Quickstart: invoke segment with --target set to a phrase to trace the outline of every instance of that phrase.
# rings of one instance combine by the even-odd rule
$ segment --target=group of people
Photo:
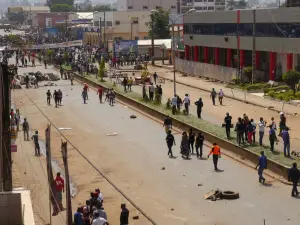
[[[54,90],[53,95],[49,89],[46,93],[47,103],[49,105],[51,105],[51,102],[52,96],[55,102],[55,107],[57,108],[58,106],[62,106],[61,102],[62,103],[63,94],[61,90],[59,88],[58,91]]]
[[[109,225],[107,215],[103,207],[104,201],[104,197],[99,188],[98,188],[94,190],[96,191],[90,193],[90,197],[87,201],[86,199],[85,205],[81,206],[78,207],[77,210],[74,215],[74,225]],[[126,206],[127,205],[123,203],[121,206],[120,221],[120,225],[128,225],[129,223],[129,211]]]

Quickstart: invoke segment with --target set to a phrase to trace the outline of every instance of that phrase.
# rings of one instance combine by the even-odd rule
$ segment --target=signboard
[[[16,144],[12,144],[11,147],[11,152],[17,152],[17,145]]]
[[[52,18],[45,18],[45,24],[46,28],[51,28],[52,26]]]
[[[114,42],[113,50],[114,52],[117,56],[122,55],[133,55],[131,54],[137,55],[138,51],[138,44],[137,40],[119,40]]]

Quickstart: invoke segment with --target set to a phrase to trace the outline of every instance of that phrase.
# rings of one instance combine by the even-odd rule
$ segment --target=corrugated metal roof
[[[31,12],[29,11],[34,12],[50,12],[50,8],[47,6],[22,6],[23,13],[24,12]]]

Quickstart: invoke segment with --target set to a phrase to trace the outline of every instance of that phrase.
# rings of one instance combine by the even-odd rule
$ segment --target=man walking
[[[128,220],[129,216],[129,211],[126,207],[126,204],[122,203],[124,204],[121,204],[121,211],[122,209],[120,216],[120,225],[127,225],[129,224]]]
[[[264,133],[265,131],[266,123],[263,119],[263,117],[260,117],[260,121],[258,122],[259,134],[259,145],[262,146]]]
[[[211,154],[213,155],[213,162],[215,170],[216,171],[218,171],[219,170],[217,166],[218,162],[218,160],[221,156],[220,147],[216,144],[218,143],[213,143],[213,146],[208,156],[207,157],[208,159]]]
[[[64,71],[61,65],[60,69],[61,81],[63,78],[63,73]]]
[[[38,131],[35,131],[35,134],[30,138],[34,141],[35,149],[35,156],[40,156],[40,148],[38,140]]]
[[[218,95],[219,97],[219,102],[221,106],[223,102],[224,93],[222,89],[221,88]]]
[[[100,86],[97,91],[97,95],[99,96],[100,103],[102,103],[103,90],[104,89]]]
[[[259,158],[257,166],[255,168],[256,170],[258,166],[258,168],[259,182],[261,183],[265,183],[265,178],[263,176],[263,172],[265,168],[266,170],[267,166],[267,159],[265,155],[264,156],[264,151],[261,151],[261,156]]]
[[[287,127],[285,127],[283,131],[282,130],[281,134],[284,144],[284,156],[286,157],[290,157],[290,136],[288,130],[290,129]]]
[[[55,90],[54,89],[53,97],[55,101],[55,107],[57,108],[58,107],[59,97],[59,93]]]
[[[225,126],[227,138],[228,140],[230,137],[230,131],[232,118],[227,111],[226,116],[224,119]]]
[[[186,115],[189,115],[189,109],[190,103],[190,99],[188,95],[189,94],[185,94],[184,100],[183,103],[184,101],[185,111]]]
[[[299,193],[297,189],[297,188],[298,181],[300,177],[300,172],[298,168],[297,169],[297,164],[295,163],[294,162],[292,166],[289,170],[288,175],[288,181],[293,183],[293,186],[291,196],[293,197],[297,195],[299,195]]]
[[[85,104],[86,104],[87,94],[87,92],[84,88],[82,92],[82,96],[84,103]]]
[[[201,119],[202,108],[203,106],[202,98],[199,98],[199,100],[195,102],[195,104],[197,107],[197,117]]]
[[[62,210],[63,210],[62,199],[62,192],[64,192],[64,179],[62,178],[60,173],[58,171],[56,178],[55,178],[56,194],[57,192],[56,196],[56,200],[58,204],[59,209]]]
[[[156,72],[153,74],[154,82],[156,85],[157,78],[158,76]]]
[[[215,104],[215,99],[217,94],[214,88],[213,87],[210,97],[212,98],[212,102],[214,106]]]
[[[177,100],[177,95],[174,95],[174,96],[171,101],[172,109],[172,114],[175,115],[176,114]]]
[[[171,128],[172,130],[172,120],[169,116],[169,114],[164,120],[163,128],[164,127],[165,127],[165,131],[168,135],[168,132]]]
[[[198,157],[202,158],[202,152],[204,140],[204,137],[201,132],[199,133],[198,133],[197,137],[196,135],[195,145],[197,157],[200,158]],[[200,148],[200,154],[199,152],[198,148],[199,150]]]
[[[167,134],[166,141],[168,148],[168,154],[172,159],[173,157],[172,149],[174,143],[175,146],[176,145],[174,136],[170,133],[172,133],[170,129]]]
[[[24,118],[24,121],[22,126],[24,134],[24,142],[25,140],[29,141],[29,123],[28,123],[26,118]]]
[[[52,95],[49,89],[46,93],[47,99],[47,104],[50,105],[51,103],[51,102]]]

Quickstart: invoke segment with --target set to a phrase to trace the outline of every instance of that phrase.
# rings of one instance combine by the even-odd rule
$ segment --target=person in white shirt
[[[263,117],[260,117],[260,121],[258,122],[259,132],[259,143],[261,147],[262,143],[262,142],[265,130],[266,124],[266,123],[263,119]]]
[[[186,115],[189,115],[189,110],[190,102],[190,98],[187,93],[186,95],[185,93],[184,102],[183,100],[184,103]]]
[[[97,211],[95,214],[95,218],[92,223],[92,225],[109,225],[109,224],[103,217],[102,219]]]
[[[175,115],[176,114],[177,100],[177,95],[174,95],[174,96],[171,101],[172,109],[172,114]]]
[[[253,118],[252,120],[251,118],[250,122],[253,128],[252,137],[253,143],[255,143],[256,129],[257,126]]]
[[[224,93],[222,89],[220,89],[220,91],[218,95],[219,97],[219,101],[220,105],[222,105],[223,97],[224,97]]]

